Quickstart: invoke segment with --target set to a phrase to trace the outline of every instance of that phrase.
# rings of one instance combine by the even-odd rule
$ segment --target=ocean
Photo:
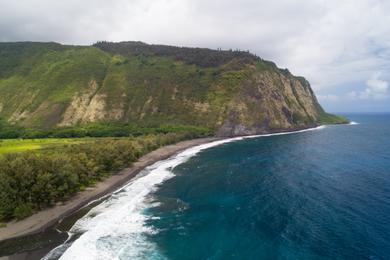
[[[93,208],[69,230],[70,239],[46,255],[46,259],[256,259],[389,259],[390,252],[390,114],[352,114],[347,116],[356,123],[348,125],[333,125],[295,133],[223,140],[191,148],[167,160],[159,162],[147,168],[126,186]]]

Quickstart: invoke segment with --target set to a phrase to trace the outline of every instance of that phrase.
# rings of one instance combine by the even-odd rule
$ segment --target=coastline
[[[101,238],[109,237],[113,233],[127,232],[132,239],[127,242],[126,246],[136,253],[138,247],[143,247],[148,248],[147,242],[142,237],[139,232],[148,232],[143,229],[146,219],[140,215],[143,209],[148,208],[148,201],[144,200],[151,191],[155,190],[156,186],[168,179],[173,178],[175,175],[172,170],[178,165],[185,163],[188,159],[196,155],[201,151],[224,144],[237,141],[254,138],[275,136],[295,134],[323,129],[326,126],[316,126],[318,127],[264,134],[249,135],[218,139],[210,142],[191,147],[166,159],[153,164],[146,174],[136,179],[128,185],[123,186],[123,192],[121,196],[117,196],[107,203],[103,202],[96,206],[84,217],[76,217],[82,221],[77,221],[70,229],[66,229],[70,238],[76,235],[77,239],[67,243],[62,243],[53,250],[50,251],[49,255],[55,255],[59,254],[66,259],[71,259],[78,258],[81,252],[86,259],[90,256],[95,256],[94,245],[99,242]],[[82,234],[78,236],[78,230],[83,230]],[[98,213],[104,212],[103,215]]]
[[[158,161],[166,159],[185,149],[202,144],[211,142],[221,139],[214,137],[213,137],[188,140],[162,147],[143,156],[129,168],[126,168],[91,187],[88,187],[85,191],[79,192],[69,200],[65,202],[39,212],[25,219],[8,223],[6,227],[0,229],[0,242],[33,234],[38,233],[53,225],[62,219],[68,216],[87,205],[94,200],[101,198],[115,191],[133,178],[142,170],[146,167]]]
[[[318,125],[318,126],[307,128],[286,130],[272,133],[268,133],[231,137],[213,137],[201,138],[183,141],[159,148],[141,157],[138,161],[133,163],[130,167],[124,169],[91,187],[86,188],[86,190],[79,192],[70,199],[61,204],[59,203],[52,207],[36,213],[33,215],[22,220],[9,222],[6,227],[0,229],[0,243],[8,240],[15,239],[39,233],[54,225],[63,219],[71,215],[94,201],[102,198],[110,194],[123,186],[133,178],[146,167],[151,165],[159,161],[167,159],[182,151],[192,147],[220,140],[222,143],[232,141],[251,138],[290,134],[304,132],[322,128],[327,125]]]

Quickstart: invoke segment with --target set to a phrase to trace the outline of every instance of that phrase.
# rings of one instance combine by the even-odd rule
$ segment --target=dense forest
[[[45,129],[24,127],[17,124],[11,124],[3,119],[0,123],[0,140],[15,138],[21,139],[40,138],[50,140],[54,138],[80,138],[80,143],[59,145],[35,151],[26,151],[0,154],[0,221],[7,221],[15,218],[22,219],[40,210],[53,205],[59,201],[64,201],[76,193],[118,171],[129,166],[141,156],[153,150],[165,145],[188,139],[210,136],[212,132],[208,128],[202,127],[179,125],[159,125],[109,124],[91,124],[82,126],[62,127]]]
[[[111,138],[95,139],[95,141],[81,144],[67,145],[58,148],[38,151],[28,151],[20,153],[11,153],[0,156],[0,221],[7,221],[14,218],[19,219],[25,218],[37,211],[51,206],[60,201],[65,201],[77,192],[84,189],[130,165],[143,155],[162,146],[174,143],[183,140],[203,136],[198,133],[180,133],[156,134],[130,138]]]
[[[184,133],[189,132],[199,136],[212,135],[212,130],[206,127],[186,125],[172,125],[166,124],[158,125],[124,124],[119,123],[101,124],[96,123],[78,126],[46,128],[29,128],[16,124],[11,124],[5,120],[0,118],[0,139],[13,139],[18,138],[25,139],[48,138],[72,138],[95,137],[135,137],[149,134]]]
[[[254,63],[261,60],[260,58],[248,51],[236,50],[230,50],[226,51],[220,50],[214,50],[206,48],[195,48],[181,47],[162,45],[146,44],[142,42],[123,42],[117,43],[102,41],[92,45],[106,52],[113,54],[120,54],[124,56],[131,56],[136,55],[172,57],[177,61],[181,61],[187,64],[200,66],[201,67],[217,67],[228,63],[238,58],[242,64]],[[268,62],[271,66],[275,66],[272,62]]]

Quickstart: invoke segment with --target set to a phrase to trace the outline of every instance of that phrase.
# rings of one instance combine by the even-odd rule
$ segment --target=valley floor
[[[134,163],[132,167],[124,169],[117,174],[113,175],[101,182],[97,183],[94,187],[90,187],[76,195],[64,203],[59,203],[55,206],[37,213],[27,218],[20,221],[15,221],[7,223],[7,226],[0,229],[0,241],[18,237],[39,232],[56,223],[60,220],[86,205],[92,201],[102,197],[118,189],[132,178],[144,168],[156,162],[167,158],[187,148],[216,140],[216,138],[200,138],[177,143],[162,147],[141,157],[138,161]]]
[[[83,143],[95,140],[92,138],[44,138],[40,139],[6,139],[0,140],[0,155],[5,154],[18,152],[22,152],[32,150],[48,149],[55,148],[59,146],[74,144],[78,144]]]

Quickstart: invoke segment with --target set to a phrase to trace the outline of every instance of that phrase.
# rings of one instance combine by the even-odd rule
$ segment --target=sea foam
[[[158,185],[175,176],[172,170],[178,165],[185,162],[198,153],[203,150],[223,144],[244,139],[281,135],[292,134],[316,130],[325,128],[321,126],[298,131],[269,134],[238,137],[220,140],[200,145],[187,149],[168,159],[157,162],[141,171],[133,180],[115,192],[100,204],[93,208],[83,217],[76,222],[69,232],[70,236],[68,240],[62,245],[52,250],[44,259],[81,259],[85,260],[92,259],[164,259],[163,254],[159,252],[158,247],[148,240],[147,236],[159,231],[152,229],[146,225],[147,215],[143,214],[144,210],[151,207],[150,194],[158,188]]]

